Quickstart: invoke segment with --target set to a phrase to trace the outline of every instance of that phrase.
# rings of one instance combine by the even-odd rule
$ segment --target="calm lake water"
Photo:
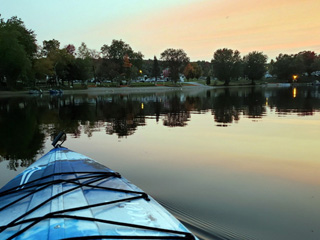
[[[258,87],[254,88],[238,88],[138,94],[35,96],[0,98],[0,188],[44,153],[51,149],[52,136],[63,130],[69,134],[64,146],[88,156],[118,172],[152,196],[161,203],[177,217],[188,225],[190,229],[203,239],[320,239],[320,161],[319,156],[320,138],[320,88],[312,87],[285,87],[271,88]]]

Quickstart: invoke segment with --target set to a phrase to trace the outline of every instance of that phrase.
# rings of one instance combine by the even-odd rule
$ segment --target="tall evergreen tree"
[[[157,80],[160,75],[160,69],[158,61],[155,55],[154,58],[152,72],[152,77],[154,77],[156,81],[157,81]]]

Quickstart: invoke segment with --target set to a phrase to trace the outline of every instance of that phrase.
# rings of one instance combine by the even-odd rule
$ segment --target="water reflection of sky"
[[[206,231],[233,236],[237,239],[320,239],[319,227],[320,209],[318,205],[320,197],[319,185],[320,181],[320,163],[318,159],[318,152],[320,129],[319,101],[315,97],[310,108],[310,101],[299,95],[302,91],[298,89],[296,97],[292,98],[291,91],[274,92],[270,90],[267,107],[265,95],[255,95],[253,99],[260,99],[252,106],[244,104],[248,99],[235,97],[240,95],[250,97],[251,91],[244,91],[240,94],[226,93],[234,98],[234,102],[226,102],[226,96],[212,93],[208,96],[189,99],[187,104],[178,105],[176,111],[172,111],[169,98],[161,100],[168,106],[158,111],[158,116],[143,115],[140,108],[125,112],[126,103],[120,102],[121,110],[114,111],[113,116],[109,110],[112,105],[95,106],[94,102],[84,106],[85,112],[80,112],[78,108],[59,108],[41,117],[45,121],[42,126],[47,132],[51,125],[57,126],[62,123],[47,124],[59,113],[59,119],[67,120],[80,131],[77,135],[69,133],[65,146],[88,156],[117,171],[157,199],[174,210],[176,214],[181,213],[184,220],[196,225]],[[112,135],[107,127],[111,119],[126,117],[122,123],[137,123],[129,135],[120,137],[115,131]],[[168,118],[167,113],[174,113],[188,110],[183,116],[185,127],[173,127],[163,124]],[[221,114],[218,119],[230,120],[230,116],[234,113],[234,109],[241,109],[236,113],[238,121],[222,122],[228,127],[219,127],[221,123],[217,121],[216,113]],[[0,162],[2,177],[11,178],[13,174],[5,168],[5,162]],[[151,111],[159,105],[145,101],[143,111]],[[47,134],[44,144],[44,153],[50,150],[50,140]],[[82,119],[78,125],[71,121],[72,112]],[[98,116],[99,122],[89,120],[94,116]],[[179,97],[179,101],[186,101],[186,97]],[[301,102],[291,103],[299,98]]]
[[[275,112],[269,111],[267,116],[257,122],[245,117],[236,124],[226,128],[217,127],[212,121],[213,116],[209,113],[203,114],[192,114],[187,128],[164,128],[161,123],[157,123],[154,119],[150,119],[131,137],[118,139],[114,136],[106,136],[103,131],[94,133],[92,138],[74,139],[67,143],[69,147],[93,157],[104,164],[118,171],[156,198],[207,223],[212,223],[215,229],[219,226],[240,236],[252,236],[258,239],[318,239],[320,233],[316,231],[320,214],[318,203],[320,196],[319,188],[320,178],[320,163],[317,157],[320,130],[319,115],[304,117],[289,115],[280,118]]]

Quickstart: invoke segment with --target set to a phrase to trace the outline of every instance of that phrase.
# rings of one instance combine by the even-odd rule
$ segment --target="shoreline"
[[[197,90],[212,89],[216,88],[212,86],[200,85],[192,86],[170,87],[163,86],[145,87],[119,87],[115,88],[103,87],[91,87],[87,89],[72,90],[74,89],[63,90],[63,94],[117,94],[122,93],[126,94],[133,93],[157,93],[161,92],[182,91],[190,91]],[[22,91],[0,91],[0,97],[21,96],[51,95],[48,91],[45,91],[41,94],[31,94],[26,90]]]
[[[223,86],[209,86],[201,84],[192,84],[193,85],[178,86],[174,87],[162,86],[136,87],[90,87],[86,89],[79,89],[75,90],[73,89],[63,90],[63,94],[86,94],[90,95],[99,94],[127,94],[150,93],[159,93],[179,91],[190,92],[200,91],[214,89],[228,88],[251,87],[283,87],[281,83],[277,83],[264,85],[265,84],[257,85],[245,85]],[[29,96],[46,95],[50,95],[49,90],[45,90],[42,94],[30,94],[28,90],[21,91],[0,91],[0,97],[8,97]],[[286,83],[285,85],[293,86],[291,84]],[[301,85],[307,85],[305,84],[296,84],[296,86]]]

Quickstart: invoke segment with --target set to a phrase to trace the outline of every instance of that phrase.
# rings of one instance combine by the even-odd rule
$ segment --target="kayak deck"
[[[66,148],[59,147],[53,149],[12,180],[0,190],[0,239],[137,239],[197,239],[176,219],[152,198],[119,174],[83,155],[72,151]]]

